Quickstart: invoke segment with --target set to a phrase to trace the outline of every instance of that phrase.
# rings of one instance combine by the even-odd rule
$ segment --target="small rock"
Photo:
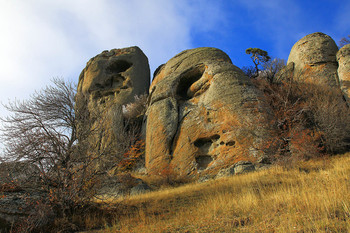
[[[227,168],[221,169],[216,176],[216,178],[218,178],[232,176],[235,174],[234,167],[234,165],[231,166]]]
[[[199,177],[199,178],[197,182],[200,183],[202,183],[207,182],[213,179],[213,178],[215,178],[210,175],[206,175]]]
[[[234,174],[241,174],[253,171],[257,170],[256,169],[254,164],[248,161],[241,161],[237,162],[234,166]]]

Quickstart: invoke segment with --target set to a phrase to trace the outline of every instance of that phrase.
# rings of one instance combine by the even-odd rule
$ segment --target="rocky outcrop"
[[[112,102],[115,104],[123,105],[133,101],[135,95],[140,95],[148,92],[150,80],[150,73],[148,61],[142,50],[137,47],[128,47],[130,48],[117,49],[113,49],[109,51],[104,51],[100,54],[90,59],[86,66],[80,75],[78,86],[78,92],[89,95],[91,104],[103,105]]]
[[[185,176],[212,169],[228,163],[235,163],[241,160],[254,161],[265,153],[266,146],[264,143],[269,134],[268,117],[269,109],[266,105],[262,95],[240,69],[233,65],[229,57],[219,49],[211,48],[199,48],[184,51],[168,61],[156,71],[156,75],[150,87],[149,107],[147,111],[146,144],[146,166],[149,173],[154,174],[162,173],[163,169],[170,169],[177,174]]]
[[[348,104],[350,104],[350,44],[343,46],[338,52],[337,55],[337,60],[339,65],[338,69],[338,73],[341,90],[343,91],[344,96],[347,101]]]
[[[294,80],[304,82],[318,84],[325,84],[331,86],[338,86],[338,79],[337,70],[338,66],[336,58],[336,54],[338,50],[337,46],[333,39],[327,35],[319,32],[308,35],[299,40],[292,48],[287,63],[289,71]],[[295,64],[294,65],[291,71],[291,63]]]
[[[144,94],[148,92],[150,81],[150,71],[147,57],[144,54],[138,47],[129,47],[131,48],[113,49],[109,51],[105,51],[98,55],[90,59],[79,78],[77,97],[77,105],[76,110],[79,122],[78,125],[79,135],[84,135],[89,134],[89,139],[90,151],[99,151],[95,154],[118,154],[116,150],[117,144],[125,139],[121,130],[123,129],[123,117],[122,106],[127,104],[133,101],[135,96]],[[113,163],[112,159],[108,159],[99,164]],[[85,141],[88,139],[84,138],[79,141]]]
[[[250,172],[257,170],[256,169],[255,165],[252,162],[248,161],[240,161],[235,164],[227,168],[221,169],[218,173],[216,177],[216,178],[227,177],[234,175],[237,175]]]

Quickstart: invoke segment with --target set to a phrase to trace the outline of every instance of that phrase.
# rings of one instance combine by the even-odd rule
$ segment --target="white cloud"
[[[152,0],[146,1],[131,0],[127,1],[99,0],[62,0],[58,1],[36,0],[0,0],[0,60],[1,64],[0,75],[0,99],[1,103],[7,103],[9,99],[20,98],[27,98],[30,93],[45,86],[52,77],[61,77],[77,81],[80,72],[90,58],[106,49],[119,48],[137,45],[142,49],[148,57],[153,70],[160,64],[165,62],[181,50],[191,47],[190,32],[190,20],[178,8],[175,1]],[[0,115],[3,115],[4,108],[0,108]]]

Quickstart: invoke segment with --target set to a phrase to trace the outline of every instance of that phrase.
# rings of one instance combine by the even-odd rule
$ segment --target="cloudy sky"
[[[243,52],[249,47],[258,47],[267,51],[271,56],[286,59],[293,44],[307,34],[320,31],[329,35],[337,42],[343,37],[350,34],[350,1],[338,0],[182,0],[0,0],[0,102],[4,104],[10,100],[27,98],[32,93],[50,83],[50,78],[59,77],[77,82],[80,73],[89,59],[104,50],[138,45],[148,57],[152,72],[160,65],[184,49],[207,46],[220,48],[230,56],[234,64],[240,67],[251,64],[250,57]],[[5,115],[4,109],[0,106],[0,117]]]

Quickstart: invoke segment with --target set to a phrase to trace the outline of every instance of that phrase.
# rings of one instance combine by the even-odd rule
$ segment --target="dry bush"
[[[142,94],[144,95],[135,96],[133,102],[125,105],[123,105],[123,114],[124,118],[129,119],[137,118],[144,115],[146,111],[147,105],[147,101],[148,95],[146,94]]]
[[[247,77],[251,78],[255,78],[257,76],[256,71],[254,66],[244,66],[242,67],[241,68],[241,69]]]
[[[286,63],[287,62],[283,59],[274,58],[274,59],[268,61],[263,63],[262,65],[263,69],[259,74],[257,78],[260,79],[265,79],[269,81],[271,83],[275,81],[276,80],[274,80],[277,73],[285,67]]]
[[[140,139],[141,140],[137,140],[134,144],[130,146],[129,150],[123,154],[123,158],[124,157],[119,163],[118,166],[118,170],[123,171],[131,170],[132,169],[139,163],[142,158],[144,158],[145,147],[145,143],[144,141]]]
[[[106,107],[92,112],[88,111],[89,96],[77,95],[75,85],[56,78],[53,84],[33,94],[29,100],[12,102],[5,106],[12,114],[2,120],[3,124],[1,137],[6,146],[2,160],[0,175],[0,185],[1,191],[23,191],[30,194],[44,193],[41,202],[27,204],[38,210],[33,212],[23,224],[22,228],[30,231],[57,218],[62,219],[70,219],[81,207],[87,208],[98,193],[98,189],[108,171],[125,159],[124,168],[129,169],[137,163],[143,156],[144,144],[141,138],[142,119],[146,106],[147,95],[135,97],[135,102],[124,106],[124,115],[121,106],[110,106],[114,109]],[[110,113],[122,115],[121,124],[106,127],[110,122]],[[121,133],[116,136],[117,141],[112,138],[114,127],[122,127],[116,131]],[[46,216],[53,216],[48,219],[43,217],[46,213],[54,213]],[[112,111],[119,108],[119,112]]]
[[[340,153],[348,150],[350,145],[349,135],[350,131],[349,111],[339,89],[327,86],[294,82],[292,79],[282,82],[271,82],[265,79],[259,79],[252,81],[264,94],[273,111],[275,128],[272,133],[273,137],[271,144],[278,145],[277,157],[281,160],[289,164],[293,160],[306,159],[319,156],[325,153]]]
[[[244,73],[250,78],[264,79],[270,82],[271,83],[275,81],[275,77],[278,72],[286,65],[286,61],[284,59],[274,58],[275,59],[270,59],[267,61],[262,62],[261,66],[262,68],[261,70],[259,69],[257,74],[256,68],[253,66],[244,66],[241,68]]]
[[[110,132],[100,130],[106,121],[104,115],[98,111],[94,115],[86,110],[87,99],[76,95],[76,87],[71,83],[67,83],[62,80],[54,79],[53,84],[34,94],[26,101],[15,101],[5,106],[12,114],[2,120],[3,124],[1,137],[6,147],[2,159],[6,168],[13,167],[8,178],[15,183],[13,187],[18,187],[28,194],[44,193],[43,205],[54,212],[56,218],[66,218],[70,216],[78,209],[90,204],[97,192],[97,188],[103,175],[106,171],[101,170],[97,165],[113,153],[113,148],[106,146],[101,149],[101,144],[98,140],[91,144],[89,139],[96,137],[102,138]],[[38,211],[28,218],[28,228],[35,227],[41,222],[36,221],[42,212]],[[33,202],[33,209],[38,206]],[[0,174],[2,179],[7,177]],[[6,173],[3,168],[1,173]],[[33,167],[37,169],[28,169]],[[9,188],[2,185],[3,188]]]
[[[344,153],[350,149],[350,111],[341,93],[338,88],[332,88],[321,86],[315,86],[307,89],[309,97],[310,106],[310,110],[313,114],[312,115],[313,125],[322,135],[322,144],[325,148],[324,149],[328,152],[333,154],[338,153]]]

